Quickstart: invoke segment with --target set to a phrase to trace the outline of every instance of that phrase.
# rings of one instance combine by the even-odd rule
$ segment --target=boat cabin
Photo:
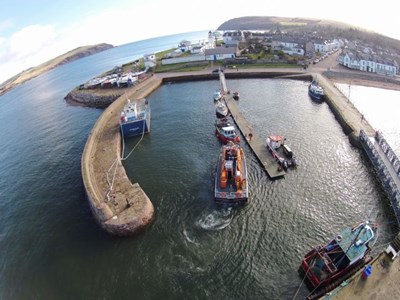
[[[276,150],[277,149],[281,147],[284,142],[285,139],[282,136],[278,135],[271,135],[269,138],[269,142],[271,147]]]
[[[285,144],[284,143],[283,148],[284,154],[289,158],[293,158],[293,153],[291,149]]]
[[[223,135],[228,138],[234,138],[236,136],[236,132],[234,127],[232,126],[226,126],[228,127],[223,127],[222,130]]]

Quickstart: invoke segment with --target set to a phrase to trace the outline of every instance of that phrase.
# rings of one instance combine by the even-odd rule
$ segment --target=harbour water
[[[250,176],[251,202],[246,207],[217,207],[213,201],[213,181],[220,143],[214,135],[215,111],[212,96],[219,84],[217,80],[164,85],[148,97],[152,110],[152,132],[143,139],[131,157],[123,163],[132,182],[139,182],[154,204],[155,219],[146,232],[135,238],[115,238],[102,231],[94,221],[84,194],[80,166],[81,155],[88,135],[102,110],[68,106],[62,98],[75,86],[115,66],[135,59],[140,55],[173,47],[183,39],[192,39],[183,34],[121,46],[65,65],[28,82],[0,97],[0,206],[2,214],[0,221],[0,299],[139,299],[292,299],[297,292],[297,299],[303,299],[308,293],[296,272],[301,258],[310,247],[330,238],[344,226],[369,217],[381,224],[381,234],[375,252],[380,251],[397,230],[388,201],[363,153],[351,145],[326,103],[316,104],[307,95],[307,83],[299,81],[267,79],[227,80],[228,87],[240,91],[239,105],[245,116],[262,137],[272,133],[286,135],[288,143],[299,159],[299,167],[280,180],[270,181],[245,144]],[[133,138],[126,143],[127,151],[140,140]],[[399,132],[398,124],[390,123],[398,127],[386,132]],[[386,126],[384,117],[376,126]],[[385,98],[385,90],[380,90],[380,99]]]

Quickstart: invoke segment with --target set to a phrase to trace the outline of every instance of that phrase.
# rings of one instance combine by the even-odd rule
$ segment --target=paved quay
[[[339,90],[334,84],[334,83],[322,75],[315,73],[311,73],[312,77],[317,79],[319,83],[324,89],[326,96],[325,100],[328,105],[338,121],[341,125],[344,131],[349,137],[350,141],[354,147],[362,148],[359,141],[360,131],[362,128],[368,136],[373,137],[375,134],[375,130],[358,110]]]
[[[372,263],[372,272],[370,276],[365,279],[362,276],[363,268],[351,278],[345,281],[337,288],[320,299],[329,300],[347,300],[360,299],[361,300],[400,299],[400,258],[393,260],[383,251]]]

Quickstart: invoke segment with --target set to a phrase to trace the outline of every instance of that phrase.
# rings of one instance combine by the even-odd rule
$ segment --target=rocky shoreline
[[[77,88],[73,90],[66,95],[64,99],[69,105],[78,106],[82,106],[96,108],[106,108],[117,99],[123,95],[127,90],[126,88],[122,89],[111,89],[105,90],[101,89],[85,90],[81,90]]]

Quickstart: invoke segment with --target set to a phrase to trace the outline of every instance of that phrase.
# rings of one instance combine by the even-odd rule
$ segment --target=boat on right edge
[[[369,254],[378,237],[378,226],[367,221],[359,223],[352,227],[346,227],[330,241],[326,244],[313,247],[304,257],[299,268],[299,272],[304,278],[311,291],[314,296],[324,294],[332,290],[336,287],[343,281],[349,278],[373,259]],[[315,299],[311,295],[308,299]]]
[[[308,92],[311,98],[317,101],[323,101],[325,97],[325,93],[323,88],[319,85],[317,81],[313,80],[309,85],[308,88]]]

